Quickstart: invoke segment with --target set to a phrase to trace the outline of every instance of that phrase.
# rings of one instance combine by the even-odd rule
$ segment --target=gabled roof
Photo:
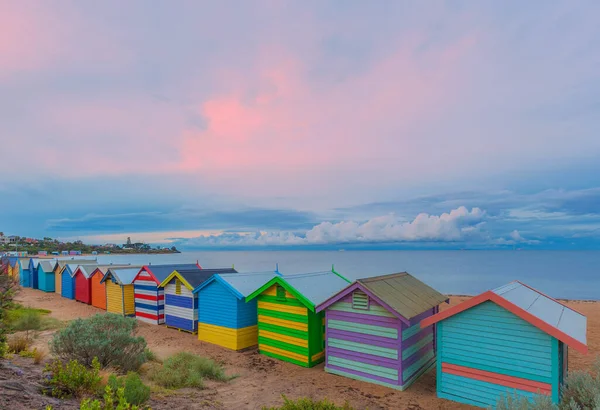
[[[268,272],[244,273],[232,273],[224,275],[219,274],[215,274],[199,286],[197,286],[192,292],[197,293],[213,282],[219,282],[228,289],[239,299],[243,299],[249,295],[255,290],[276,276],[281,276],[281,273],[274,271]]]
[[[40,259],[36,258],[30,258],[30,262],[28,263],[33,263],[34,268],[38,268],[37,267],[40,261]]]
[[[41,261],[38,266],[41,265],[42,269],[46,272],[52,272],[54,268],[54,264],[52,261],[48,261],[44,260],[45,261]]]
[[[230,268],[204,269],[197,267],[194,269],[181,269],[173,271],[166,279],[161,282],[159,286],[164,287],[175,277],[179,278],[186,288],[192,291],[203,283],[215,274],[222,274],[237,273],[236,269]]]
[[[195,269],[202,268],[197,264],[176,264],[154,265],[144,265],[140,270],[140,274],[142,270],[147,271],[154,279],[157,284],[159,284],[165,280],[172,272],[179,269],[184,270],[191,269]]]
[[[117,284],[122,285],[129,285],[133,283],[133,280],[136,276],[140,269],[140,266],[134,266],[130,267],[126,267],[118,268],[113,267],[109,268],[104,276],[101,281],[103,284],[107,279],[112,278]]]
[[[70,263],[66,265],[64,269],[67,270],[68,268],[68,273],[72,276],[74,276],[78,268],[82,267],[82,268],[87,266],[93,269],[94,269],[99,265],[95,262],[91,263],[85,263],[81,264],[77,263]]]
[[[396,313],[408,321],[422,313],[427,311],[439,305],[444,302],[448,301],[448,297],[442,294],[414,277],[407,272],[376,276],[357,280],[334,296],[317,306],[316,311],[320,311],[330,306],[348,294],[358,288],[373,297],[381,304],[387,308],[392,313]]]
[[[421,321],[422,328],[446,319],[487,301],[491,301],[495,303],[536,327],[582,353],[587,353],[587,342],[586,338],[587,328],[587,318],[583,315],[560,302],[520,282],[516,281],[484,293],[453,307]]]
[[[245,300],[250,301],[275,284],[279,284],[296,297],[310,310],[314,311],[316,306],[335,294],[348,285],[351,281],[334,271],[327,271],[301,274],[285,275],[279,277],[275,277],[265,284],[251,293]]]
[[[72,258],[60,259],[54,259],[54,266],[53,270],[58,266],[62,269],[68,264],[80,264],[93,263],[97,263],[97,259],[78,259],[71,257]]]

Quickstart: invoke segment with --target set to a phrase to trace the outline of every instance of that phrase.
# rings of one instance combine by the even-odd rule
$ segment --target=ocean
[[[600,251],[528,251],[309,251],[199,251],[160,255],[99,255],[98,260],[102,262],[126,262],[134,264],[193,263],[197,261],[204,267],[233,267],[241,272],[263,271],[274,270],[277,263],[281,273],[303,273],[330,270],[333,264],[336,271],[350,279],[406,271],[445,294],[464,295],[475,295],[514,280],[519,280],[555,298],[600,300]]]

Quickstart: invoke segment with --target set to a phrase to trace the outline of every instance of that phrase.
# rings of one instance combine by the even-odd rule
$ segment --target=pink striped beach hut
[[[316,307],[316,312],[325,311],[325,348],[326,372],[386,386],[399,390],[403,390],[410,386],[416,379],[435,365],[435,327],[431,326],[421,329],[420,322],[438,312],[440,303],[448,302],[448,298],[406,272],[356,280],[338,293]]]

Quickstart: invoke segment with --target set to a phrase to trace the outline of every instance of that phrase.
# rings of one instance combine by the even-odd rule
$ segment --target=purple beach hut
[[[399,390],[404,390],[420,376],[435,365],[435,327],[431,326],[421,329],[420,322],[438,312],[440,303],[448,302],[448,298],[406,272],[359,279],[315,308],[317,312],[325,310],[326,372],[386,386]]]

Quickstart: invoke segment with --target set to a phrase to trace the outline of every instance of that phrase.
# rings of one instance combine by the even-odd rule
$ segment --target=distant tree
[[[177,250],[175,246],[172,246],[171,249],[172,251],[176,252]]]

